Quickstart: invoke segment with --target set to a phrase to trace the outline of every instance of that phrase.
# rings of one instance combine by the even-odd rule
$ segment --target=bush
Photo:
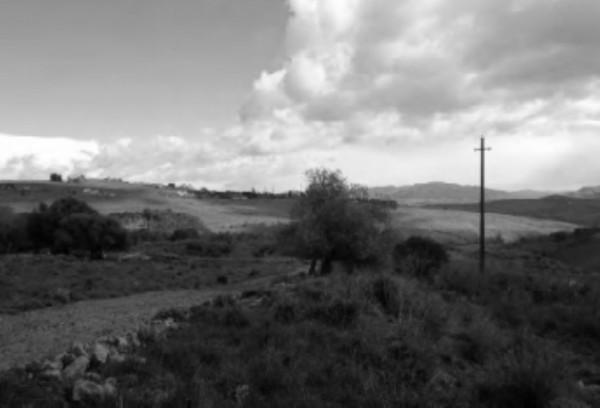
[[[192,240],[186,243],[186,251],[191,254],[199,256],[212,257],[220,257],[229,255],[233,250],[234,245],[231,234],[225,233],[219,233],[215,234],[210,234],[202,236],[200,238]]]
[[[372,281],[368,289],[369,293],[368,294],[383,310],[386,313],[394,316],[398,316],[401,304],[398,285],[390,277],[378,277]]]
[[[444,247],[439,243],[429,238],[415,236],[408,238],[405,242],[395,245],[393,255],[396,271],[401,272],[406,272],[420,278],[431,279],[433,272],[438,270],[448,262],[448,255]]]
[[[91,259],[101,259],[105,250],[122,250],[127,248],[127,232],[114,220],[104,216],[92,214],[79,213],[67,216],[62,219],[58,227],[54,232],[54,241],[52,247],[53,253],[69,253],[77,250],[88,251]]]
[[[200,234],[198,232],[195,228],[180,228],[182,229],[178,229],[174,230],[170,237],[171,242],[172,241],[177,241],[191,239],[196,239],[200,238]]]
[[[477,385],[475,400],[482,406],[493,408],[512,408],[516,407],[543,408],[550,407],[551,402],[559,396],[562,380],[561,376],[565,376],[564,367],[555,357],[551,358],[544,353],[534,349],[533,342],[528,342],[530,348],[520,344],[509,354],[499,361],[489,366],[487,376]]]

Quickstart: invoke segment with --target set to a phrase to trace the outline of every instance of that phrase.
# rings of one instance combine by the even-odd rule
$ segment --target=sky
[[[133,181],[190,183],[198,187],[273,190],[300,189],[305,184],[304,171],[318,166],[341,170],[350,181],[367,185],[401,185],[432,181],[478,184],[479,156],[473,151],[483,134],[492,148],[487,157],[487,182],[495,188],[560,190],[600,184],[600,7],[598,0],[52,0],[0,0],[0,179],[46,179],[51,172],[92,177],[115,177]]]

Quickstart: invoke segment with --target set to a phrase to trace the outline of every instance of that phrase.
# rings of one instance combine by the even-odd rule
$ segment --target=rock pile
[[[111,400],[118,397],[118,388],[117,379],[111,377],[103,378],[100,374],[104,365],[112,363],[122,363],[127,360],[145,364],[144,358],[136,355],[136,351],[144,341],[156,339],[165,334],[167,330],[177,327],[177,323],[171,317],[163,320],[155,320],[135,333],[130,333],[124,336],[105,336],[98,339],[94,342],[86,345],[76,342],[66,351],[52,358],[39,362],[30,364],[25,368],[31,379],[36,377],[46,380],[60,382],[69,396],[71,401],[75,403],[88,400],[99,401]]]

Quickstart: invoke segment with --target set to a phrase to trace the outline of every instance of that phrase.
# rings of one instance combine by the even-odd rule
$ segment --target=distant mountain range
[[[576,198],[591,199],[600,199],[600,186],[594,186],[590,187],[584,187],[574,192],[569,193],[565,194],[570,197]]]
[[[450,204],[479,202],[480,190],[479,186],[469,186],[450,183],[438,182],[431,182],[404,186],[392,186],[374,187],[369,189],[371,196],[375,198],[394,200],[400,203],[409,205],[446,203]],[[486,201],[491,201],[513,199],[538,199],[555,193],[531,190],[507,191],[492,189],[486,189]],[[600,187],[584,188],[575,193],[567,193],[570,194],[590,195],[592,190],[600,199]]]

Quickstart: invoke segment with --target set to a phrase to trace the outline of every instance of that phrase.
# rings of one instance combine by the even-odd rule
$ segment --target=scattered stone
[[[52,380],[56,380],[60,381],[62,378],[62,374],[61,370],[49,368],[50,369],[46,369],[40,373],[40,377],[43,379]]]
[[[88,400],[103,400],[106,395],[104,386],[92,381],[84,379],[80,379],[75,382],[73,389],[72,400],[78,402]]]
[[[102,378],[100,374],[95,372],[86,372],[83,378],[87,380],[99,383],[102,381]]]
[[[108,357],[108,361],[111,363],[118,363],[116,364],[123,363],[126,359],[126,357],[115,349],[111,349],[111,351]]]
[[[75,356],[73,354],[69,353],[63,353],[56,357],[62,362],[63,368],[69,365],[75,360]]]
[[[66,380],[71,381],[81,377],[85,374],[90,362],[89,358],[86,356],[79,356],[68,366],[63,370],[63,376]]]
[[[70,302],[72,297],[71,295],[71,291],[65,288],[58,288],[57,290],[56,288],[54,295],[55,299],[61,302],[62,303],[68,303]]]
[[[117,393],[117,380],[114,378],[110,377],[105,380],[104,385],[103,384],[104,388],[105,397],[116,397]]]
[[[56,370],[61,371],[63,368],[63,364],[61,360],[57,359],[53,361],[47,360],[42,363],[42,370]]]
[[[70,353],[74,355],[73,356],[77,357],[86,356],[87,358],[87,353],[84,346],[81,342],[74,342],[70,350]]]
[[[242,385],[238,385],[236,388],[235,392],[235,396],[236,402],[238,406],[244,406],[245,401],[248,397],[250,392],[250,388],[248,384],[244,384]]]
[[[110,351],[109,351],[108,347],[107,347],[101,343],[95,343],[93,347],[91,355],[92,355],[92,359],[96,362],[100,364],[102,364],[106,363]]]
[[[117,349],[121,352],[125,351],[128,349],[129,345],[127,338],[122,336],[118,336],[120,337],[116,337],[116,345]]]
[[[141,346],[141,343],[137,334],[138,333],[128,333],[127,335],[127,339],[130,344],[135,348],[137,348]]]

